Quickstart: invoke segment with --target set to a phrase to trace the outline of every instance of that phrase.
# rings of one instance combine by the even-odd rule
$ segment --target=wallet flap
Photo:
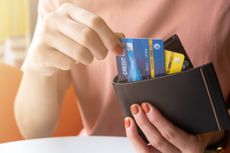
[[[147,101],[159,109],[163,115],[171,121],[176,125],[188,132],[195,134],[208,132],[213,131],[221,130],[229,127],[229,118],[226,112],[224,105],[223,97],[221,91],[214,85],[210,85],[207,89],[203,77],[208,78],[206,84],[213,84],[214,81],[218,85],[218,81],[215,75],[215,71],[210,71],[214,69],[212,64],[208,64],[201,67],[196,68],[185,71],[175,74],[165,76],[158,78],[127,83],[118,83],[116,77],[113,83],[116,93],[127,116],[132,116],[130,110],[130,106],[135,103],[141,104],[143,102]],[[213,104],[211,103],[209,93],[212,97],[214,97]],[[201,69],[205,71],[202,77]],[[211,92],[210,93],[207,92],[207,90]]]

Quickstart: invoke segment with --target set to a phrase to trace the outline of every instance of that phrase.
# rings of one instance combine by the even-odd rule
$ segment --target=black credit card
[[[175,34],[164,42],[164,48],[167,50],[174,51],[180,53],[182,53],[185,57],[185,58],[182,70],[186,70],[192,68],[193,68],[193,67],[192,63],[187,54],[178,36]]]

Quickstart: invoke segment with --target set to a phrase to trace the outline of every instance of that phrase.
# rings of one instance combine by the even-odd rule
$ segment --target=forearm
[[[15,104],[15,112],[16,118],[19,128],[22,133],[24,137],[29,138],[49,136],[55,127],[59,112],[60,107],[59,100],[57,84],[57,75],[47,77],[31,72],[25,71],[23,77],[16,99]]]

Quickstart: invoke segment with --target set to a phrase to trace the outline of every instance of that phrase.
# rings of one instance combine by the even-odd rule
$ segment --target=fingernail
[[[124,120],[125,128],[129,128],[131,124],[130,119],[129,118],[125,118]]]
[[[120,33],[121,37],[125,37],[125,34],[124,33]]]
[[[149,105],[146,103],[142,103],[141,106],[144,112],[147,113],[150,111]]]
[[[135,104],[131,106],[131,111],[134,115],[138,113],[139,111],[139,109],[137,105]]]
[[[117,55],[121,55],[123,53],[123,49],[121,45],[122,44],[118,44],[114,47],[113,52]]]
[[[118,32],[116,34],[118,37],[119,38],[125,37],[124,33]]]

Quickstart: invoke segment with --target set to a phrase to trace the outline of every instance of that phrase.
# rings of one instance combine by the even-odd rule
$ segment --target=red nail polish
[[[139,109],[137,105],[135,104],[131,106],[131,111],[134,115],[138,113],[139,111]]]
[[[125,128],[129,128],[131,124],[131,122],[129,118],[125,118],[124,120]]]
[[[150,111],[149,105],[146,103],[142,103],[141,106],[144,112],[147,113]]]
[[[121,45],[119,44],[118,44],[114,47],[113,52],[117,55],[119,55],[123,53],[123,49]]]

